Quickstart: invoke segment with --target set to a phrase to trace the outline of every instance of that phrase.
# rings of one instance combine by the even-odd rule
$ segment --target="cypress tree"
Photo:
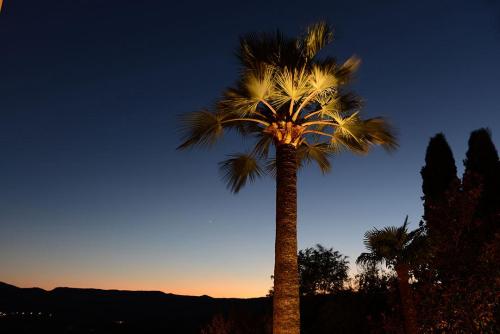
[[[455,333],[499,333],[498,313],[499,307],[498,301],[500,262],[499,196],[500,186],[499,181],[500,175],[498,155],[488,130],[480,129],[472,132],[465,161],[465,171],[462,182],[457,178],[455,163],[450,149],[443,135],[439,134],[432,138],[427,149],[426,164],[422,169],[424,200],[424,217],[429,239],[429,249],[431,254],[428,265],[430,275],[417,278],[423,283],[420,293],[422,300],[420,313],[424,319],[432,319],[425,325],[432,331],[439,326],[446,332]]]
[[[452,152],[443,134],[439,133],[430,139],[427,149],[425,159],[425,165],[421,170],[421,174],[423,181],[422,188],[425,200],[441,200],[445,196],[445,192],[448,191],[454,182],[458,181],[457,174],[457,170]]]
[[[470,186],[475,186],[479,185],[482,189],[477,213],[477,218],[485,218],[490,221],[495,218],[494,216],[500,214],[500,164],[497,151],[491,137],[490,131],[485,128],[481,128],[472,132],[469,138],[468,145],[468,149],[464,163],[465,168],[464,179],[464,183]]]
[[[454,208],[460,195],[461,183],[457,176],[457,170],[451,149],[442,133],[439,133],[430,139],[427,149],[425,159],[425,165],[421,170],[421,174],[423,181],[422,188],[424,196],[424,225],[428,233],[430,246],[439,254],[439,250],[449,237],[451,232],[460,224],[454,217]]]

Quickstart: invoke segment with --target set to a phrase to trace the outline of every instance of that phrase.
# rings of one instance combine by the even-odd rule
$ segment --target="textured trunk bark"
[[[404,319],[405,333],[408,334],[417,334],[416,312],[414,306],[409,284],[408,282],[409,278],[409,273],[408,275],[409,268],[405,265],[399,265],[395,268],[397,273],[400,293]]]
[[[277,146],[276,157],[277,170],[276,209],[276,229],[275,252],[274,285],[273,308],[273,334],[300,334],[299,286],[297,256],[297,173],[296,148],[292,145],[282,144]]]

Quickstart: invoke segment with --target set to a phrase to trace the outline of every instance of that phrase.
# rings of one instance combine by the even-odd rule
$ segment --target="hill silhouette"
[[[64,288],[56,288],[49,291],[38,288],[21,288],[0,282],[0,333],[142,333],[199,334],[218,314],[238,324],[238,333],[247,334],[265,334],[272,315],[272,299],[267,297],[246,299],[232,298],[214,298],[207,296],[187,296],[165,293],[158,291],[134,291]],[[374,324],[380,321],[380,313],[388,310],[387,300],[383,293],[366,294],[350,290],[346,290],[330,295],[301,296],[301,332],[305,334],[353,333],[369,333]]]
[[[241,299],[235,298],[214,298],[207,296],[186,296],[170,294],[157,291],[129,291],[71,288],[61,287],[48,291],[38,288],[20,288],[0,281],[0,331],[4,333],[30,333],[34,332],[67,333],[139,333],[199,333],[202,326],[210,321],[215,314],[226,314],[230,312],[244,312],[250,314],[266,312],[270,305],[270,300],[266,298]]]

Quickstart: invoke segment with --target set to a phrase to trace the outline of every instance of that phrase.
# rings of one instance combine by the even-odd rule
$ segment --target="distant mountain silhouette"
[[[250,299],[198,297],[169,294],[158,291],[131,291],[87,289],[61,287],[48,291],[38,288],[21,288],[0,282],[0,333],[32,333],[36,332],[65,333],[164,333],[199,333],[202,326],[209,322],[215,314],[226,314],[230,312],[263,313],[270,308],[270,300],[266,298],[254,298]]]
[[[249,299],[227,298],[214,298],[207,296],[185,296],[153,291],[131,291],[67,288],[58,288],[48,291],[38,288],[21,288],[0,282],[0,333],[26,334],[41,333],[60,334],[87,333],[104,334],[127,333],[147,334],[151,333],[178,334],[198,334],[217,314],[240,324],[238,333],[249,334],[266,334],[263,329],[272,318],[272,302],[270,298],[253,298]],[[302,334],[359,333],[369,333],[374,321],[380,321],[380,313],[389,311],[386,297],[382,294],[366,294],[353,291],[341,291],[332,295],[305,296],[301,298],[301,312]]]

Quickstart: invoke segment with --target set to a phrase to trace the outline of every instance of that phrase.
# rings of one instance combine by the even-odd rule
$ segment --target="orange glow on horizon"
[[[63,280],[55,283],[49,280],[40,281],[37,283],[31,280],[21,279],[14,279],[6,280],[0,279],[8,284],[23,288],[27,288],[38,287],[49,291],[57,287],[86,288],[109,290],[153,291],[158,291],[180,295],[200,296],[207,295],[216,298],[243,298],[264,297],[267,293],[272,283],[270,279],[261,282],[245,281],[233,279],[224,281],[211,279],[200,281],[191,279],[181,280],[176,280],[168,282],[153,281],[145,282],[132,282],[105,280]]]

